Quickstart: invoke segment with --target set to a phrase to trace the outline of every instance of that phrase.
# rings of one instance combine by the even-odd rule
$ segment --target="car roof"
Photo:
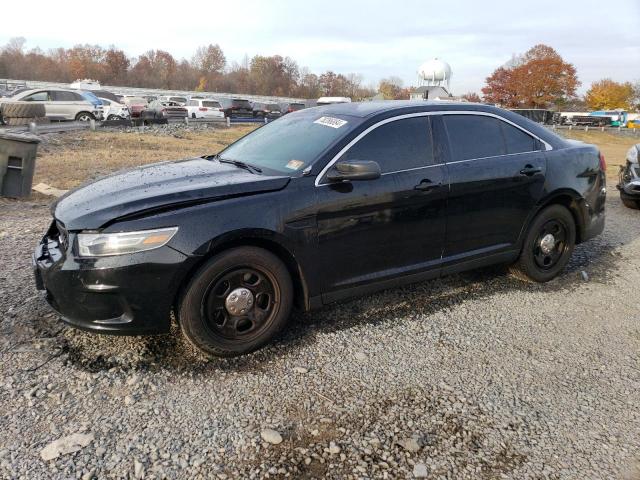
[[[388,100],[384,101],[359,102],[345,103],[338,103],[314,107],[329,113],[347,115],[364,118],[387,112],[418,111],[463,110],[476,111],[483,111],[495,113],[498,111],[503,112],[505,111],[493,106],[484,104],[468,102],[440,101],[410,100]]]

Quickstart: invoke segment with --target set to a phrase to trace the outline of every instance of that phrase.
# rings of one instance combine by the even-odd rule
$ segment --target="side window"
[[[52,91],[52,100],[54,101],[67,102],[74,101],[78,101],[74,92],[60,91],[54,91],[56,90]],[[83,97],[79,96],[81,100],[84,100]]]
[[[88,101],[89,103],[93,103],[92,99],[85,99],[81,94],[74,92],[69,92],[73,97],[73,101]]]
[[[102,101],[103,105],[108,106],[112,105],[110,104],[112,103],[108,100],[101,98],[100,100]]]
[[[529,152],[539,150],[539,143],[535,138],[521,130],[505,122],[500,122],[504,136],[506,144],[507,153],[511,154]]]
[[[48,92],[44,91],[40,92],[38,92],[30,95],[22,99],[22,101],[48,101]]]
[[[382,173],[386,173],[401,170],[422,167],[434,164],[433,145],[429,117],[423,116],[393,121],[385,124],[371,131],[354,145],[342,156],[340,160],[365,160],[376,161],[380,166]]]
[[[497,156],[506,154],[505,144],[503,138],[499,120],[493,117],[478,115],[443,115],[451,147],[453,160],[456,161]]]

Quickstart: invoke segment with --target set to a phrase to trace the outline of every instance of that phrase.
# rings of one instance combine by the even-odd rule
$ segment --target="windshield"
[[[287,115],[256,130],[231,145],[220,153],[220,159],[241,161],[257,167],[268,169],[281,173],[291,174],[302,170],[313,163],[327,148],[350,131],[361,122],[361,118],[340,116],[324,116],[316,112],[311,112],[303,111]]]

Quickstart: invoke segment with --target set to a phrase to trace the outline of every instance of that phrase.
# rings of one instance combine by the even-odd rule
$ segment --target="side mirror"
[[[380,166],[374,161],[353,160],[337,161],[327,174],[327,179],[332,182],[350,181],[357,180],[371,180],[380,178],[381,174]]]

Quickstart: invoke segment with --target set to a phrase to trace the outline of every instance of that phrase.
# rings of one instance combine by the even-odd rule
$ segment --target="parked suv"
[[[279,118],[282,114],[281,109],[279,105],[275,103],[269,103],[253,102],[253,114],[255,118],[263,118],[274,119]]]
[[[223,119],[225,115],[221,104],[218,100],[193,98],[186,103],[187,114],[190,118],[217,119]]]
[[[307,311],[341,299],[492,264],[510,264],[519,277],[543,283],[562,273],[576,245],[603,232],[605,217],[605,160],[595,146],[582,143],[573,143],[513,112],[480,104],[397,101],[341,104],[298,111],[256,129],[218,154],[145,166],[112,175],[67,193],[52,207],[53,220],[33,255],[36,285],[68,324],[94,332],[132,335],[169,332],[173,314],[187,339],[210,355],[231,356],[252,351],[269,342],[286,324],[293,306]]]
[[[220,102],[222,104],[225,117],[236,118],[253,118],[253,110],[251,104],[248,100],[242,99],[221,99]]]
[[[11,101],[30,102],[39,103],[45,106],[45,116],[52,120],[65,120],[88,121],[92,119],[100,119],[102,114],[101,109],[83,97],[79,91],[64,89],[32,89],[21,92],[9,98]]]

